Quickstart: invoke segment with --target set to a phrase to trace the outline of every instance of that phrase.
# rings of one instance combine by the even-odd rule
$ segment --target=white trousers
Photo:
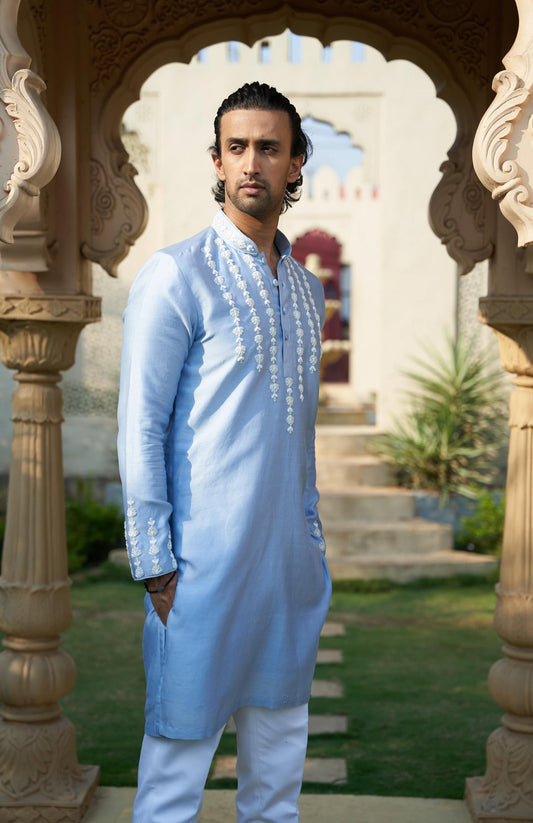
[[[307,743],[308,725],[308,706],[305,704],[296,708],[277,710],[254,707],[241,708],[233,714],[237,732],[237,773],[238,785],[236,801],[238,823],[297,823],[299,816],[297,804],[301,788]],[[134,805],[132,823],[196,823],[201,809],[205,784],[212,760],[222,735],[223,728],[212,737],[200,740],[177,740],[144,735],[139,765],[138,790]]]

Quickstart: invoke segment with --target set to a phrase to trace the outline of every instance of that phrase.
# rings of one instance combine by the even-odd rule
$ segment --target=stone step
[[[321,715],[309,714],[309,735],[312,736],[327,734],[343,734],[347,732],[348,724],[347,716],[343,714],[327,715]],[[233,716],[231,716],[228,721],[223,734],[236,735],[236,728]]]
[[[370,554],[376,558],[392,555],[422,555],[435,552],[444,552],[453,548],[453,531],[450,526],[415,518],[403,521],[377,523],[357,521],[344,521],[328,522],[324,524],[324,535],[326,542],[328,558],[351,557],[349,556],[365,557]]]
[[[470,823],[472,819],[463,800],[393,797],[384,797],[323,793],[303,793],[299,801],[301,823],[323,823],[328,820],[337,823]],[[135,787],[119,787],[99,786],[87,814],[83,819],[83,823],[131,823],[133,802],[136,791]],[[205,792],[204,801],[198,823],[230,823],[235,820],[235,790],[210,789]]]
[[[347,780],[347,769],[345,760],[341,758],[306,758],[305,762],[303,778],[303,783],[318,783],[339,785],[343,785]],[[220,755],[215,758],[214,765],[214,770],[211,776],[213,780],[226,779],[236,779],[236,757],[231,755]]]
[[[379,557],[329,557],[328,563],[332,579],[385,579],[399,583],[406,583],[425,578],[443,578],[458,575],[483,575],[497,567],[498,561],[495,557],[456,551],[410,555],[383,555]]]
[[[317,486],[323,492],[331,490],[343,490],[348,486],[358,485],[369,486],[390,486],[394,484],[394,473],[392,468],[371,455],[362,455],[327,458],[320,455],[316,459],[317,473]]]
[[[336,425],[318,424],[316,428],[316,453],[326,456],[344,456],[348,454],[368,454],[372,443],[383,431],[371,425]]]
[[[414,493],[409,490],[396,487],[352,486],[339,491],[322,491],[319,503],[319,511],[322,521],[356,520],[361,521],[384,521],[391,522],[415,517],[415,507],[416,499]]]
[[[373,422],[375,415],[375,411],[374,407],[368,406],[325,406],[320,405],[317,414],[317,424],[345,426],[343,425],[366,425]]]

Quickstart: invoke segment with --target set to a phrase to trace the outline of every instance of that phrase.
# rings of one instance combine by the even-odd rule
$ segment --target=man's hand
[[[166,626],[169,613],[173,605],[176,587],[178,578],[178,574],[176,573],[173,580],[165,587],[163,591],[159,592],[150,593],[150,597],[155,610],[162,623]],[[165,584],[173,574],[171,573],[157,577],[151,578],[146,580],[146,584],[150,590],[159,588]]]

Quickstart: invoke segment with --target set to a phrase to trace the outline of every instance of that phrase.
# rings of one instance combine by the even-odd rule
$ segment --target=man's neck
[[[259,251],[264,253],[268,263],[271,264],[273,257],[279,258],[274,245],[274,239],[277,231],[278,219],[274,216],[265,220],[261,220],[253,216],[240,211],[226,204],[224,208],[224,212],[227,216],[241,232],[251,239],[256,245]]]

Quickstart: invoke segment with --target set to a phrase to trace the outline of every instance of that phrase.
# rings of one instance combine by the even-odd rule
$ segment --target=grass
[[[310,738],[308,756],[345,757],[348,765],[348,783],[340,788],[306,784],[305,790],[364,794],[458,798],[463,794],[465,777],[485,773],[485,739],[498,724],[501,711],[491,700],[486,685],[489,666],[501,656],[500,643],[491,626],[495,602],[492,583],[486,580],[465,587],[460,580],[434,585],[399,587],[383,584],[374,586],[340,583],[335,587],[330,618],[345,624],[345,636],[321,639],[321,648],[342,648],[344,663],[318,666],[317,677],[341,679],[345,691],[342,699],[312,698],[310,709],[314,714],[341,713],[348,714],[348,733]],[[65,637],[65,647],[76,660],[79,680],[74,691],[63,701],[65,713],[76,726],[80,763],[101,765],[103,785],[135,785],[138,751],[143,731],[144,678],[141,661],[142,591],[122,570],[108,569],[101,576],[74,582],[72,593],[74,620]],[[219,753],[235,754],[235,738],[225,734]],[[208,782],[209,788],[234,786],[231,781]]]

